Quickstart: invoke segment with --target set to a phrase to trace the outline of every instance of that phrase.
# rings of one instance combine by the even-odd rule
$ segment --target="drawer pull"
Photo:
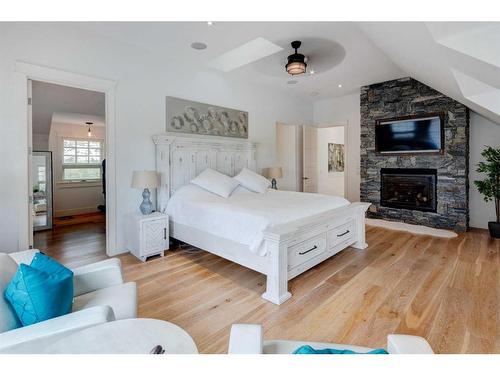
[[[348,230],[345,231],[345,232],[341,234],[337,234],[337,237],[341,237],[351,232]]]
[[[164,239],[165,241],[167,237],[166,232],[166,228],[164,228]]]
[[[303,255],[308,253],[318,248],[317,247],[315,244],[314,247],[304,252],[299,252],[299,255]]]

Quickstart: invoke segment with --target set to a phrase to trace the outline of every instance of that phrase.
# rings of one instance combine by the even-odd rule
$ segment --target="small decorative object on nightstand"
[[[167,215],[156,212],[149,215],[133,214],[127,215],[125,220],[126,222],[125,232],[126,236],[126,246],[129,251],[143,262],[149,257],[155,255],[159,255],[163,256],[164,251],[169,249],[169,220]]]
[[[134,171],[132,181],[132,187],[139,189],[144,189],[142,194],[143,198],[143,201],[140,206],[140,209],[143,215],[148,215],[152,213],[152,203],[150,199],[150,193],[149,189],[157,188],[160,184],[158,172],[154,171]]]
[[[276,178],[282,178],[283,176],[281,167],[269,167],[264,170],[264,174],[266,178],[271,179],[271,188],[277,190],[277,187]]]

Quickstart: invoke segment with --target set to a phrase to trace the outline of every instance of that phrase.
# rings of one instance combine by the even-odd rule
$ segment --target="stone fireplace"
[[[373,203],[368,213],[368,217],[384,219],[424,225],[436,228],[451,229],[459,232],[467,230],[469,218],[468,202],[469,174],[469,114],[466,106],[411,78],[400,79],[361,87],[361,201]],[[375,150],[375,128],[378,120],[390,119],[399,117],[424,115],[430,113],[442,113],[444,117],[444,145],[442,153],[426,154],[381,154]]]
[[[436,212],[437,206],[437,196],[436,192],[437,176],[437,169],[431,169],[381,168],[381,174],[380,205],[386,207],[398,208],[422,211],[427,212]]]

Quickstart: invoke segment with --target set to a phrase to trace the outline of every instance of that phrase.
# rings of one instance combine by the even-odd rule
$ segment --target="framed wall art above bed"
[[[239,138],[248,138],[248,112],[178,98],[166,96],[166,131],[204,135],[208,135]]]

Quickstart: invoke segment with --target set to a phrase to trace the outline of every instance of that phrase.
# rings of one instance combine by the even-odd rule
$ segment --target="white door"
[[[28,198],[28,223],[29,247],[33,249],[33,232],[34,216],[35,214],[33,206],[33,159],[32,152],[33,154],[32,127],[32,81],[28,79],[27,84],[27,103],[28,137]]]
[[[317,167],[317,128],[310,126],[303,126],[303,192],[317,193],[318,186]]]

